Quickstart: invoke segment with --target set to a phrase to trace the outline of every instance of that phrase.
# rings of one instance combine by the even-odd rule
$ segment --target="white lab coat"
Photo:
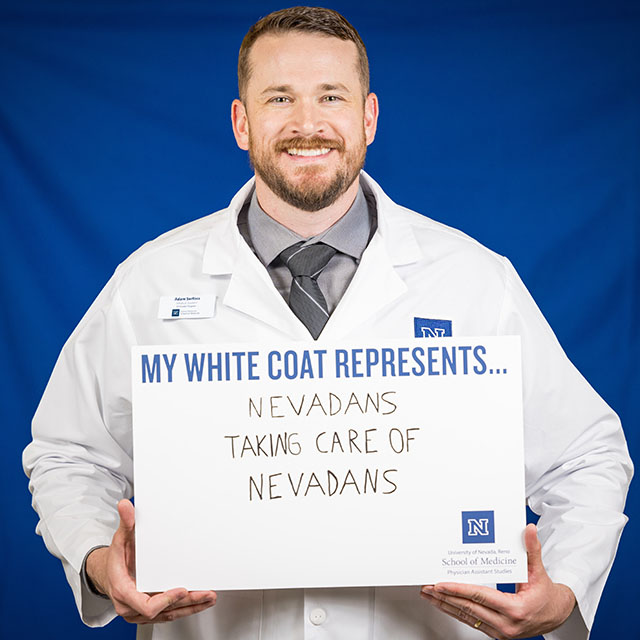
[[[394,204],[373,180],[363,173],[377,200],[378,226],[351,283],[320,337],[320,341],[412,337],[414,317],[452,320],[453,336],[518,334],[522,336],[525,434],[526,489],[530,507],[541,515],[539,527],[545,565],[553,580],[571,586],[579,605],[566,624],[547,638],[578,640],[586,638],[626,519],[622,512],[632,468],[618,419],[573,367],[509,262],[459,232]],[[61,559],[85,623],[102,626],[115,616],[110,603],[87,592],[79,576],[84,556],[91,547],[108,544],[117,525],[116,501],[133,494],[129,349],[136,344],[306,340],[311,337],[276,290],[266,270],[239,235],[235,216],[253,186],[250,181],[234,198],[228,208],[170,232],[143,246],[121,265],[77,327],[61,353],[33,422],[33,441],[24,452],[25,469],[30,476],[34,507],[40,516],[38,529],[50,551]],[[420,599],[417,587],[393,588],[323,589],[221,593],[216,606],[200,614],[168,624],[140,627],[138,637],[173,640],[209,639],[260,640],[389,640],[458,639],[482,637],[477,632],[447,617]],[[157,318],[161,296],[215,294],[217,300],[214,318],[165,320]]]

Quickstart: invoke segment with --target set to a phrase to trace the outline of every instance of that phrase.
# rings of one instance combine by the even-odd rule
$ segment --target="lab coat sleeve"
[[[595,392],[567,358],[549,326],[511,265],[505,260],[506,291],[500,319],[500,334],[520,334],[522,342],[526,491],[530,508],[539,515],[538,531],[542,546],[543,563],[552,580],[569,586],[575,594],[578,605],[567,622],[545,638],[556,640],[583,640],[587,638],[605,582],[612,565],[622,530],[627,520],[623,510],[633,469],[618,417]]]
[[[119,522],[117,504],[120,499],[132,497],[133,491],[130,384],[130,348],[135,342],[135,337],[117,288],[115,276],[95,301],[62,350],[33,421],[33,441],[25,450],[22,462],[29,478],[34,507],[40,518],[37,529],[50,552],[61,560],[83,621],[90,626],[102,626],[116,616],[110,601],[99,597],[89,591],[81,576],[83,560],[90,549],[102,545],[109,545]]]

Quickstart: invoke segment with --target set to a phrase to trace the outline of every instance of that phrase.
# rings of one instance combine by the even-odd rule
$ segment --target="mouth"
[[[286,149],[287,155],[295,157],[316,157],[326,155],[330,153],[332,149],[327,147],[309,149],[295,148],[296,147]]]
[[[294,137],[287,140],[283,140],[277,145],[276,150],[280,152],[297,163],[311,163],[328,158],[335,152],[340,154],[344,149],[343,141],[317,137],[311,138]]]

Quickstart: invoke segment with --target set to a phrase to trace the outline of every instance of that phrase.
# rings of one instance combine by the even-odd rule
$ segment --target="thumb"
[[[120,525],[114,536],[112,544],[117,551],[116,557],[119,568],[123,575],[135,576],[135,510],[133,504],[128,500],[121,500],[118,504],[118,510],[120,518]]]
[[[133,504],[128,500],[123,499],[118,504],[118,511],[120,518],[119,530],[127,537],[133,536],[135,525],[135,510]]]
[[[537,528],[535,524],[530,524],[525,528],[524,539],[527,555],[527,559],[529,582],[533,582],[543,574],[546,573],[542,562],[541,549],[541,544],[537,535]]]

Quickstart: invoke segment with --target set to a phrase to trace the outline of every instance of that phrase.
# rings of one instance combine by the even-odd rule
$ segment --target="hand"
[[[89,554],[86,563],[87,575],[97,590],[106,595],[112,600],[116,613],[129,622],[140,624],[166,622],[197,613],[214,605],[216,601],[216,594],[212,591],[188,591],[182,587],[155,594],[137,592],[135,581],[135,545],[134,530],[135,514],[133,504],[127,500],[121,500],[118,505],[120,524],[109,547],[98,548]]]
[[[528,583],[517,584],[515,594],[501,592],[490,587],[453,583],[441,583],[422,587],[421,596],[447,614],[493,638],[500,640],[531,637],[552,631],[562,624],[570,615],[576,603],[575,597],[571,589],[565,585],[552,582],[542,563],[541,548],[535,525],[529,524],[525,530],[525,542],[528,564]]]

